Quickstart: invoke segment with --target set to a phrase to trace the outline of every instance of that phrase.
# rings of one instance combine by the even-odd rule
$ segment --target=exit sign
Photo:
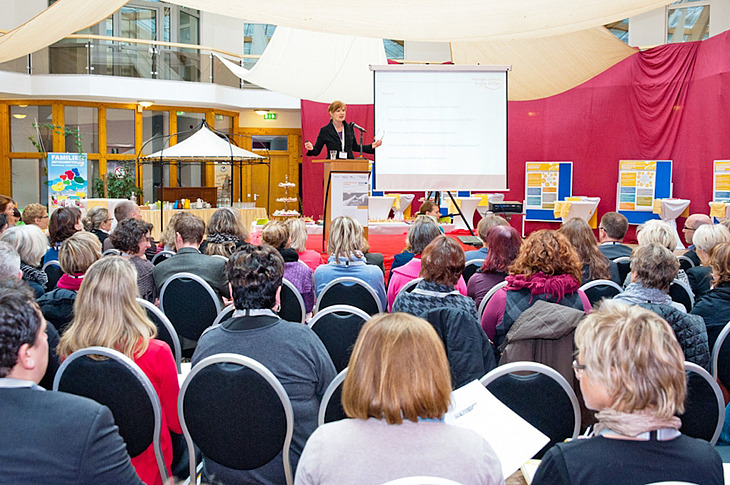
[[[264,115],[264,119],[267,120],[273,120],[277,119],[277,114],[273,112],[269,112]]]

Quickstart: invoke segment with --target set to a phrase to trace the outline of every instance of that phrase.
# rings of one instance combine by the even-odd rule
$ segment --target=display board
[[[507,190],[507,72],[509,68],[505,66],[427,65],[370,66],[374,73],[374,103],[375,139],[382,137],[383,145],[377,148],[374,169],[375,188],[379,191],[416,191],[449,189],[456,190]]]
[[[527,161],[525,167],[525,221],[535,221],[558,222],[562,219],[554,217],[555,202],[564,200],[572,195],[572,162],[542,161]]]
[[[81,207],[88,194],[88,174],[87,153],[48,153],[48,187],[50,212],[60,207],[71,206]]]
[[[630,224],[640,224],[652,219],[658,219],[659,215],[654,213],[654,199],[664,199],[672,197],[672,160],[620,160],[618,177],[616,210],[627,218]]]
[[[713,179],[713,201],[730,203],[730,160],[714,160]]]

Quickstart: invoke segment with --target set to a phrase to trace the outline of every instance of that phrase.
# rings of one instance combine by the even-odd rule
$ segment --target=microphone
[[[368,131],[359,125],[353,122],[350,123],[352,127],[361,131],[362,132],[366,132]]]

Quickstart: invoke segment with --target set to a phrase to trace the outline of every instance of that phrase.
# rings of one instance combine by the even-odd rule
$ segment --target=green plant
[[[104,192],[105,183],[106,181],[107,198],[129,198],[133,193],[139,201],[142,194],[142,190],[136,186],[136,182],[134,174],[134,162],[130,161],[125,161],[121,167],[123,168],[122,175],[118,176],[115,174],[109,174],[104,178],[97,177],[92,180],[92,197],[105,197]]]
[[[55,134],[62,135],[65,137],[71,135],[73,138],[77,153],[83,153],[82,136],[78,127],[74,128],[48,123],[44,124],[32,123],[33,128],[38,130],[42,128],[48,129]],[[48,175],[47,158],[47,152],[41,144],[41,141],[33,135],[31,135],[27,138],[38,151],[38,152],[43,154],[42,165],[44,175]],[[48,184],[47,180],[45,183]]]

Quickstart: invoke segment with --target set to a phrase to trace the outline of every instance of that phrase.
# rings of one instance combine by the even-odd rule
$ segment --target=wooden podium
[[[312,160],[313,163],[322,163],[324,167],[323,185],[324,189],[324,201],[325,205],[323,219],[324,223],[323,240],[323,253],[325,250],[325,243],[328,239],[330,226],[332,221],[331,210],[331,204],[332,200],[331,193],[331,175],[334,173],[369,173],[369,160],[364,158],[358,159],[334,159]],[[368,228],[364,226],[364,237],[368,239]]]

